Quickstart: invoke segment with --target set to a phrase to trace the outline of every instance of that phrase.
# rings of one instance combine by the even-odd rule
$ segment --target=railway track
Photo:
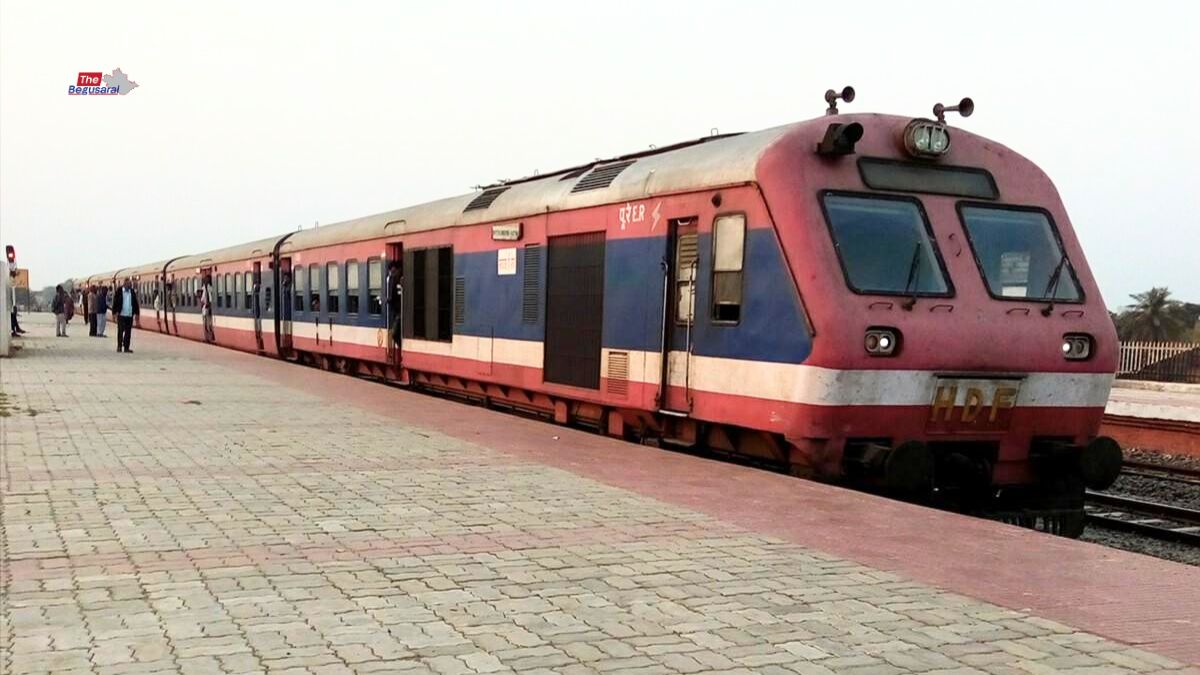
[[[1126,459],[1122,468],[1122,474],[1158,479],[1196,485],[1200,485],[1200,469]]]
[[[1089,523],[1110,529],[1140,534],[1151,538],[1200,546],[1200,510],[1107,493],[1086,491],[1086,518]]]

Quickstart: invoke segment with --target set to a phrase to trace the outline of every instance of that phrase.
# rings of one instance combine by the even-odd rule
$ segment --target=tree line
[[[1119,339],[1123,341],[1137,341],[1200,342],[1200,304],[1183,302],[1172,298],[1168,287],[1154,287],[1147,291],[1130,295],[1134,302],[1119,312],[1109,312],[1117,328]]]

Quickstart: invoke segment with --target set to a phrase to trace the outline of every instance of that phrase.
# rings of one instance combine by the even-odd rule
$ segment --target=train
[[[138,328],[341,372],[383,378],[406,386],[593,429],[620,438],[675,447],[697,447],[779,465],[793,473],[998,517],[1070,537],[1082,533],[1084,491],[1110,486],[1120,471],[1122,448],[1098,432],[1116,367],[1116,332],[1062,200],[1050,178],[1034,163],[1000,143],[947,123],[946,115],[971,115],[974,102],[935,106],[932,118],[844,111],[854,91],[827,91],[825,115],[755,132],[713,135],[478,188],[471,193],[196,254],[180,256],[72,280],[75,286],[131,283],[142,302]]]

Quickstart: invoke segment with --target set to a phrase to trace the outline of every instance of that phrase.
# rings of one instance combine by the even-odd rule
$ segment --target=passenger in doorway
[[[67,332],[67,324],[69,320],[68,311],[68,306],[71,302],[71,298],[66,292],[61,285],[57,285],[51,307],[56,319],[56,337],[68,337]]]
[[[87,290],[85,298],[85,310],[89,325],[89,336],[96,336],[97,327],[96,306],[96,288],[93,284]]]
[[[206,341],[215,341],[215,334],[213,326],[212,307],[212,295],[210,278],[206,277],[200,292],[200,303],[203,328]]]
[[[105,333],[107,318],[107,313],[109,309],[109,291],[106,286],[102,286],[97,290],[96,305],[96,316],[97,328],[96,333],[97,337],[105,337]]]
[[[117,338],[117,352],[133,353],[129,346],[134,318],[140,314],[140,309],[137,297],[131,286],[130,281],[126,280],[121,288],[114,294],[112,306],[113,312],[117,320],[118,329]]]
[[[402,320],[402,289],[403,277],[400,262],[395,259],[388,262],[387,281],[387,294],[388,311],[390,319],[390,335],[394,345],[399,345],[401,341]]]

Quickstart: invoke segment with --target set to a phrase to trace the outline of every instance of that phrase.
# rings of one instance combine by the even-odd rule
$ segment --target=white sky
[[[1041,164],[1058,185],[1110,307],[1153,285],[1168,285],[1178,298],[1200,303],[1200,86],[1200,3],[994,2],[917,3],[683,2],[198,2],[64,2],[4,0],[0,8],[0,240],[15,245],[36,289],[67,278],[235,244],[314,223],[329,223],[468,191],[471,186],[721,131],[753,130],[821,115],[825,88],[853,84],[859,98],[846,109],[927,116],[933,103],[972,95],[978,107],[973,118],[952,122],[1002,142]],[[67,96],[78,71],[110,71],[118,66],[141,86],[125,97]]]

